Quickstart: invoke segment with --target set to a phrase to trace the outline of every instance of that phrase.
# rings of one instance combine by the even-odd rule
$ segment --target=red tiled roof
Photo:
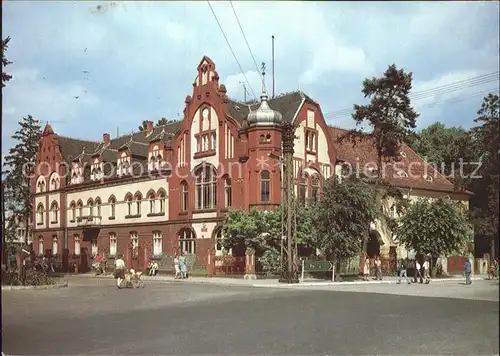
[[[383,176],[386,181],[391,184],[398,187],[447,192],[457,192],[454,185],[406,144],[403,144],[402,149],[403,155],[398,162],[394,162],[383,163]],[[356,144],[349,140],[338,142],[338,138],[346,134],[348,130],[335,127],[330,127],[331,132],[334,142],[333,142],[336,153],[337,161],[343,161],[349,163],[354,172],[376,175],[369,171],[370,167],[377,168],[377,155],[371,138],[367,136],[366,139],[356,140]],[[464,191],[465,194],[473,194],[467,191]],[[398,174],[404,172],[402,176]]]

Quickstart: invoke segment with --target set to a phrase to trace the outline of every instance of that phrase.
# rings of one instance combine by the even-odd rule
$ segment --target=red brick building
[[[254,206],[263,209],[271,209],[280,204],[280,187],[281,173],[279,163],[268,158],[270,153],[281,156],[281,133],[279,127],[282,121],[291,121],[297,124],[294,160],[297,179],[296,193],[302,198],[320,195],[324,180],[336,173],[336,164],[342,161],[352,161],[363,155],[362,160],[372,160],[367,147],[354,149],[335,143],[336,130],[326,124],[319,104],[301,92],[292,92],[269,100],[264,90],[259,103],[251,105],[230,100],[213,63],[208,57],[204,57],[198,66],[192,94],[186,96],[183,121],[155,127],[149,121],[145,131],[114,138],[107,133],[102,133],[102,140],[86,141],[57,135],[49,124],[45,127],[41,141],[36,173],[33,178],[34,230],[34,250],[40,254],[48,252],[61,257],[66,248],[70,256],[89,255],[102,252],[111,257],[131,250],[136,257],[141,249],[148,255],[158,256],[179,249],[195,255],[201,264],[206,261],[208,249],[214,248],[221,252],[217,240],[220,236],[220,226],[228,209],[248,209]],[[417,189],[449,194],[454,186],[443,177],[433,180],[420,176]],[[412,158],[423,162],[412,150],[404,149]],[[415,178],[400,176],[399,181],[409,181]],[[410,188],[417,183],[403,183]]]

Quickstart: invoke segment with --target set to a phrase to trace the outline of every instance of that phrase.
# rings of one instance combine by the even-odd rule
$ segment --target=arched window
[[[161,189],[158,193],[158,197],[160,205],[160,213],[164,213],[165,211],[165,201],[166,195],[164,191],[162,190]]]
[[[139,240],[137,232],[134,231],[130,233],[130,237],[132,246],[132,256],[137,258],[138,254]]]
[[[225,202],[225,206],[226,208],[231,207],[232,199],[232,194],[231,179],[230,177],[226,177],[224,181]]]
[[[136,204],[136,214],[139,215],[141,214],[141,208],[142,200],[142,196],[139,194],[137,194],[135,198]]]
[[[76,206],[75,202],[71,202],[70,206],[71,212],[71,220],[73,223],[76,219]]]
[[[59,187],[59,179],[55,177],[54,176],[51,180],[51,190],[57,190]]]
[[[52,203],[50,208],[51,212],[51,223],[57,223],[58,221],[58,211],[59,211],[57,202],[55,201],[53,202]]]
[[[89,208],[89,216],[93,216],[94,209],[93,209],[94,207],[94,203],[92,199],[89,199],[87,203],[87,204]]]
[[[266,203],[270,202],[270,173],[267,171],[262,171],[260,174],[260,199],[261,203]]]
[[[110,256],[115,256],[117,251],[117,239],[116,234],[112,232],[112,233],[109,234],[110,242],[110,246],[109,250]]]
[[[74,254],[78,256],[80,255],[81,247],[80,243],[80,239],[79,235],[74,235]]]
[[[83,216],[83,204],[80,200],[77,204],[78,212],[78,216],[81,217]]]
[[[38,241],[38,253],[39,255],[43,255],[44,253],[44,241],[43,236],[39,236]]]
[[[149,201],[149,212],[150,214],[154,214],[155,212],[155,195],[152,191],[148,193],[147,198]]]
[[[126,198],[127,206],[127,215],[132,215],[132,197],[131,195]]]
[[[101,200],[100,198],[96,198],[95,203],[97,211],[97,215],[95,216],[100,217],[101,217]]]
[[[195,254],[196,252],[196,239],[194,234],[192,230],[188,228],[184,228],[180,230],[179,235],[179,246],[180,250],[188,254]]]
[[[183,212],[188,210],[188,186],[187,182],[183,181],[182,183],[181,181],[181,211],[183,211]]]
[[[114,219],[115,217],[115,208],[116,200],[114,196],[111,196],[108,201],[110,206],[110,213],[109,217]]]
[[[216,207],[217,203],[217,189],[216,174],[215,169],[211,166],[205,166],[199,168],[196,172],[196,192],[195,196],[196,200],[196,209],[200,210],[203,209],[212,209]]]
[[[307,189],[307,179],[305,175],[303,173],[300,178],[299,185],[299,197],[300,201],[304,202],[306,201]]]
[[[57,235],[53,235],[52,242],[53,240],[52,251],[52,255],[54,255],[54,256],[58,254],[58,239]]]
[[[40,203],[37,208],[37,224],[42,225],[44,222],[44,209],[43,204]]]
[[[311,196],[314,201],[318,201],[320,197],[320,180],[317,174],[316,174],[312,176],[311,185]]]
[[[221,256],[225,254],[229,254],[230,255],[232,254],[232,250],[230,249],[228,250],[224,249],[222,242],[224,238],[223,234],[222,233],[222,228],[219,228],[216,233],[215,236],[215,250],[216,256]]]

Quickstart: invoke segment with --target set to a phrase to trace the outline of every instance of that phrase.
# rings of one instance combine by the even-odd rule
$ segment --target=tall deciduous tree
[[[421,198],[410,205],[402,216],[398,220],[398,225],[395,231],[402,244],[418,253],[431,256],[433,261],[432,266],[433,266],[432,273],[434,277],[436,273],[436,264],[437,258],[458,253],[464,253],[465,249],[472,240],[473,232],[472,225],[465,207],[461,202],[452,200],[448,197],[441,197],[435,200],[431,200],[426,198]]]
[[[5,157],[4,162],[3,172],[5,188],[5,197],[6,209],[12,212],[14,216],[22,217],[25,223],[25,226],[29,226],[29,219],[32,215],[33,209],[31,199],[31,179],[37,156],[41,135],[41,127],[38,120],[29,115],[19,122],[19,128],[11,138],[17,141],[14,147],[9,149],[9,154]],[[29,233],[28,229],[26,229],[25,242]],[[13,228],[16,224],[13,220],[12,224]]]
[[[4,39],[2,39],[2,88],[5,87],[6,83],[12,79],[12,75],[8,74],[9,73],[4,72],[4,68],[10,64],[14,63],[6,59],[6,52],[8,48],[8,44],[12,38],[8,37]]]
[[[170,120],[163,117],[160,119],[159,119],[155,125],[155,126],[159,126],[168,124],[176,122],[176,120]],[[145,131],[147,128],[147,121],[145,120],[143,120],[142,125],[138,127],[139,131]]]
[[[323,197],[316,205],[316,225],[318,233],[314,242],[315,247],[319,248],[327,255],[331,256],[338,261],[358,255],[363,247],[363,242],[367,239],[368,231],[367,227],[377,218],[380,210],[377,205],[376,196],[376,188],[372,185],[354,177],[350,177],[336,184],[330,179],[325,182]]]
[[[475,212],[478,232],[482,234],[490,240],[491,256],[495,257],[498,246],[495,246],[498,241],[499,235],[499,192],[500,188],[499,179],[499,167],[500,143],[499,139],[500,131],[500,100],[498,95],[490,94],[483,99],[482,107],[478,112],[479,117],[474,120],[479,125],[471,129],[471,133],[477,154],[480,158],[481,164],[479,171],[480,177],[476,178],[471,181],[471,188],[476,195],[474,199]]]
[[[470,133],[462,127],[447,127],[442,123],[436,122],[423,130],[413,137],[410,137],[408,142],[412,148],[430,163],[435,165],[437,169],[455,184],[459,188],[463,188],[467,185],[469,176],[475,168],[474,164],[468,164],[477,159]]]

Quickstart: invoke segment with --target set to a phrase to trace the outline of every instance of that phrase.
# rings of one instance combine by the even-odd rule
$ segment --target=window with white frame
[[[150,214],[154,214],[155,212],[155,194],[153,192],[149,192],[147,196],[147,198],[149,202],[149,212]]]
[[[137,258],[138,254],[139,241],[137,232],[131,232],[130,235],[132,246],[132,256]]]
[[[80,238],[79,235],[74,235],[74,254],[79,257],[81,250]]]
[[[115,209],[116,199],[113,197],[112,196],[109,200],[110,209],[110,213],[109,217],[112,218],[116,217],[115,216]]]
[[[95,257],[98,253],[98,244],[97,239],[92,239],[91,244],[91,248],[92,256]]]
[[[97,209],[96,213],[97,215],[95,216],[101,217],[101,203],[102,205],[100,198],[97,198],[95,201],[96,211]]]
[[[52,202],[50,210],[51,210],[51,223],[57,223],[58,221],[58,211],[59,211],[57,202],[53,201],[55,202]]]
[[[128,196],[126,199],[127,203],[127,215],[132,215],[132,196]]]
[[[179,233],[179,246],[181,250],[182,251],[188,254],[195,254],[196,252],[196,239],[194,234],[192,230],[188,228],[183,228]]]
[[[181,181],[181,211],[183,211],[183,212],[188,210],[188,194],[189,194],[188,190],[188,186],[187,182],[183,181],[182,183]]]
[[[117,238],[115,233],[110,233],[109,236],[110,246],[109,250],[110,256],[116,256],[117,250]]]
[[[43,237],[39,237],[38,242],[38,251],[39,255],[43,255],[44,253],[44,241]]]
[[[89,212],[89,216],[94,216],[94,204],[92,200],[89,200],[87,204],[88,204]]]
[[[156,256],[161,256],[162,252],[162,233],[159,231],[154,231],[153,234],[153,255]]]
[[[141,210],[142,198],[140,195],[137,195],[136,198],[136,214],[139,215],[141,214]]]
[[[75,221],[76,219],[76,206],[75,202],[73,202],[70,204],[71,214],[71,221]]]
[[[224,185],[225,201],[225,206],[226,208],[231,207],[232,201],[232,195],[231,178],[227,177],[226,177],[224,181]]]
[[[217,204],[217,187],[216,174],[215,169],[211,166],[200,167],[195,173],[196,177],[196,192],[195,196],[196,200],[196,209],[200,210],[203,209],[211,209],[216,208]]]
[[[51,190],[57,190],[59,187],[59,179],[55,177],[51,179]]]
[[[52,253],[54,256],[58,254],[58,238],[55,234],[52,239],[53,244],[52,245]]]
[[[44,209],[43,204],[39,204],[37,208],[37,223],[39,224],[43,224],[44,222]]]
[[[164,213],[165,211],[165,200],[166,196],[164,191],[160,191],[158,194],[158,197],[160,205],[160,213]]]
[[[78,217],[82,217],[83,215],[83,204],[80,200],[77,204],[78,212]]]
[[[320,180],[318,175],[316,174],[312,176],[311,183],[311,197],[314,201],[318,201],[320,197]]]

